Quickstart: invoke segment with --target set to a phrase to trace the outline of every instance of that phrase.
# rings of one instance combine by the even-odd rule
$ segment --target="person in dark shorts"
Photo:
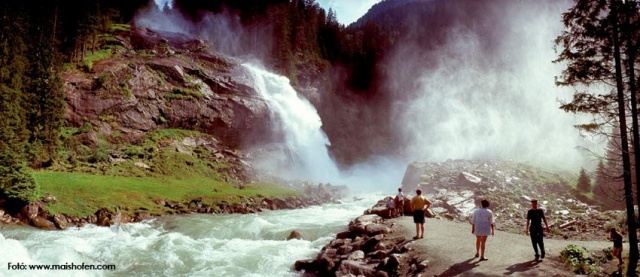
[[[618,258],[619,262],[619,266],[623,264],[622,258],[621,257],[623,249],[623,239],[622,234],[618,232],[615,228],[611,228],[610,231],[609,241],[613,241],[613,251],[612,253],[614,257]]]
[[[416,236],[412,239],[419,239],[424,237],[425,210],[430,207],[431,203],[427,198],[421,195],[422,191],[419,189],[417,189],[416,192],[417,195],[412,198],[410,202],[411,206],[413,210],[413,218],[416,225]]]
[[[538,208],[536,199],[531,199],[532,210],[531,208],[527,214],[527,219],[526,228],[525,232],[530,236],[532,244],[535,254],[535,262],[545,258],[545,251],[543,239],[543,230],[542,221],[545,224],[547,232],[550,232],[547,221],[544,214],[544,210]],[[538,253],[538,246],[540,249],[540,256]]]

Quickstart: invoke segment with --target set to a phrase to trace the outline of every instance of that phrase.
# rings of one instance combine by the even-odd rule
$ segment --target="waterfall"
[[[317,182],[339,182],[339,171],[335,163],[329,155],[327,147],[330,143],[325,133],[321,130],[322,122],[314,106],[307,100],[299,96],[286,77],[274,74],[250,64],[243,64],[253,79],[256,91],[265,99],[282,131],[284,136],[283,144],[291,155],[289,166],[268,169],[278,171],[279,175],[292,178],[308,179]],[[267,167],[276,166],[272,161],[261,163]]]

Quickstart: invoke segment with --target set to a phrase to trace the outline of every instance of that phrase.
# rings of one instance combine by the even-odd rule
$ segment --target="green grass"
[[[128,24],[111,24],[110,28],[110,32],[114,33],[119,32],[130,32],[130,27],[132,27]]]
[[[238,203],[244,198],[260,195],[266,197],[297,195],[298,192],[272,184],[249,184],[242,189],[238,189],[224,182],[201,177],[179,179],[175,178],[149,178],[104,176],[79,173],[67,173],[47,171],[38,171],[33,174],[37,184],[37,195],[42,196],[49,194],[57,197],[57,203],[47,203],[48,210],[53,214],[62,214],[80,216],[86,216],[94,214],[100,208],[114,209],[118,207],[131,211],[146,210],[152,214],[160,215],[166,213],[167,209],[152,202],[158,199],[185,202],[201,196],[204,203],[211,204],[223,202],[230,203]]]
[[[112,50],[108,48],[109,49],[101,49],[96,51],[92,54],[89,52],[87,56],[85,58],[83,62],[84,62],[84,67],[89,71],[91,71],[93,66],[94,62],[108,58],[112,56]]]
[[[171,100],[172,99],[192,98],[193,99],[201,99],[205,96],[200,92],[189,88],[179,87],[175,87],[170,94],[166,94],[165,97],[166,98]]]

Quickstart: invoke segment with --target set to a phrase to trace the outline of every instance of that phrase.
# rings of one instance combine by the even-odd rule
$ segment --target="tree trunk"
[[[631,30],[632,26],[630,20],[631,15],[629,10],[625,15],[626,21],[626,26],[624,29],[627,47],[627,66],[628,84],[630,95],[632,123],[632,139],[635,168],[636,186],[637,204],[640,204],[640,184],[637,179],[640,178],[640,139],[637,104],[637,91],[635,75],[636,49],[632,39],[632,35]],[[628,7],[629,9],[633,9],[633,7]],[[627,3],[629,6],[631,3]]]
[[[95,54],[95,52],[97,44],[97,32],[94,31],[92,37],[92,48],[91,53],[94,54]]]
[[[87,37],[86,35],[82,35],[81,38],[81,56],[80,60],[82,63],[85,59],[86,55],[86,49]]]
[[[58,8],[57,3],[54,9],[53,29],[52,35],[52,39],[55,43],[57,28],[57,24],[58,12]]]
[[[618,24],[618,10],[619,6],[616,0],[611,1],[612,35],[614,50],[615,71],[617,95],[618,112],[623,166],[623,176],[628,228],[629,246],[629,259],[627,272],[627,276],[635,276],[638,258],[638,242],[636,230],[636,225],[635,212],[633,200],[633,185],[631,179],[631,174],[629,150],[625,109],[624,85],[623,83]]]

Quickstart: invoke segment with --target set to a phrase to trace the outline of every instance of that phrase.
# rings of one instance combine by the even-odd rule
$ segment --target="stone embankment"
[[[337,234],[334,240],[324,247],[316,258],[296,261],[294,268],[299,271],[312,272],[316,273],[320,276],[365,276],[369,277],[396,276],[401,265],[407,265],[412,272],[420,272],[428,266],[428,261],[411,260],[409,240],[404,237],[392,234],[395,223],[384,219],[388,215],[385,198],[369,209],[365,213],[349,223],[348,230]]]
[[[293,196],[284,198],[278,197],[249,197],[243,203],[231,204],[224,201],[213,205],[203,203],[202,198],[195,198],[188,202],[181,202],[158,199],[153,202],[170,210],[166,214],[187,214],[192,213],[225,214],[239,213],[241,214],[256,213],[266,210],[294,209],[334,202],[341,198],[346,188],[342,186],[305,186],[305,195]],[[126,207],[120,207],[113,209],[101,208],[92,215],[84,217],[70,216],[59,214],[51,214],[47,211],[45,201],[56,201],[55,197],[48,196],[41,201],[32,202],[22,208],[21,212],[13,217],[0,208],[0,224],[23,224],[30,225],[47,230],[65,229],[71,226],[79,227],[88,224],[94,224],[100,226],[110,226],[114,224],[134,222],[138,222],[160,216],[144,211],[129,212]]]

